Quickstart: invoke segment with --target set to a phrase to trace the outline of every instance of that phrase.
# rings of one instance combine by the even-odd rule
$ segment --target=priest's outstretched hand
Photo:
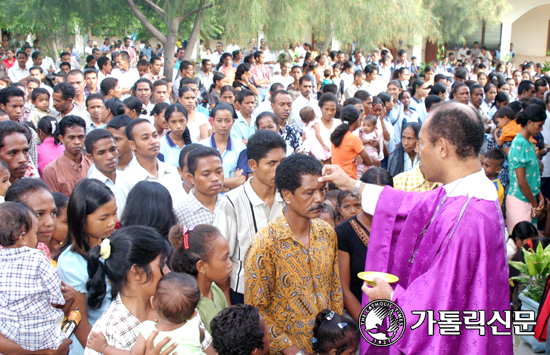
[[[335,184],[339,189],[346,191],[351,191],[354,189],[356,181],[346,174],[344,170],[340,166],[336,165],[325,165],[322,170],[323,176],[319,178],[319,182],[331,182]]]
[[[377,300],[391,300],[391,296],[393,292],[393,288],[384,280],[378,277],[374,277],[373,282],[377,285],[374,287],[369,287],[366,282],[362,285],[362,290],[369,298],[369,302]]]

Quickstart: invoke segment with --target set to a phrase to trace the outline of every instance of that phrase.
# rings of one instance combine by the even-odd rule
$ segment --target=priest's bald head
[[[484,143],[485,137],[485,129],[484,124],[474,110],[468,106],[457,102],[451,102],[442,104],[431,110],[423,124],[419,137],[417,151],[422,162],[421,169],[425,179],[432,182],[439,182],[446,184],[464,176],[465,172],[473,173],[481,169],[478,158],[479,153]]]

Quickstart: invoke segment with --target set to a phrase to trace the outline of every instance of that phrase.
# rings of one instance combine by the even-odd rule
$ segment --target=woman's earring
[[[203,271],[202,274],[203,278],[205,278],[205,273]]]

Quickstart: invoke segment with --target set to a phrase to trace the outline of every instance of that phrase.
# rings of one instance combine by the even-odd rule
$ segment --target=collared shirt
[[[214,73],[210,72],[207,74],[205,73],[201,70],[198,74],[196,78],[208,91],[213,82],[213,74]]]
[[[273,85],[275,83],[280,83],[282,84],[284,88],[286,88],[294,83],[294,79],[292,76],[288,75],[286,79],[280,74],[279,74],[272,77],[271,85]]]
[[[250,244],[255,237],[256,233],[279,215],[285,205],[284,201],[279,191],[275,191],[275,197],[271,207],[259,197],[252,187],[251,182],[254,177],[245,182],[245,184],[228,192],[221,200],[219,208],[219,216],[216,220],[216,225],[220,230],[221,234],[225,236],[228,240],[230,249],[230,257],[233,264],[231,276],[231,288],[236,292],[244,294],[244,258]]]
[[[57,111],[54,108],[52,111],[52,115],[56,118],[58,122],[64,117],[68,116],[69,115],[73,115],[86,119],[87,115],[87,111],[83,112],[83,111],[79,109],[78,105],[74,102],[73,103],[73,109],[66,115],[62,115],[62,113]]]
[[[88,87],[86,86],[85,85],[84,91],[85,97],[87,97],[91,94],[92,94]],[[96,92],[94,93],[98,94],[101,94],[101,91],[99,85],[96,88]]]
[[[404,191],[409,192],[413,191],[418,192],[430,191],[442,185],[438,183],[430,183],[424,179],[424,177],[420,169],[420,164],[416,164],[412,170],[406,171],[395,176],[393,180],[394,184],[394,188]]]
[[[235,177],[236,170],[241,169],[244,175],[249,170],[246,149],[246,145],[239,140],[234,139],[230,136],[228,140],[226,148],[223,154],[220,150],[224,172],[224,178],[230,178]],[[215,148],[219,150],[216,145],[215,138],[214,139],[215,133],[210,137],[198,143],[205,146]]]
[[[179,159],[180,153],[182,149],[176,144],[172,140],[169,135],[172,131],[168,131],[160,140],[160,152],[164,157],[164,162],[171,165],[175,167],[179,167]]]
[[[116,177],[120,180],[120,201],[117,200],[118,210],[123,212],[127,197],[131,189],[140,181],[149,181],[159,183],[166,187],[170,194],[172,199],[173,206],[177,206],[187,195],[183,187],[181,178],[176,168],[157,159],[158,178],[154,176],[141,166],[136,157],[135,161]]]
[[[54,191],[62,193],[69,197],[77,184],[83,179],[87,177],[88,170],[92,164],[83,153],[79,164],[75,163],[63,154],[61,156],[46,166],[43,171],[43,178],[50,188],[52,192]]]
[[[298,149],[303,149],[303,145],[302,136],[298,130],[298,129],[294,127],[289,125],[285,125],[285,132],[284,132],[280,129],[279,133],[280,133],[290,147],[295,151]]]
[[[70,63],[71,69],[72,70],[76,69],[81,70],[81,67],[78,61],[75,57],[71,55]],[[60,59],[59,58],[56,62],[56,68],[59,72],[60,68],[60,64],[62,63]]]
[[[28,69],[22,69],[17,65],[13,65],[8,71],[8,75],[11,81],[14,82],[19,82],[20,80],[30,76],[30,73]]]
[[[130,65],[135,65],[136,59],[136,52],[134,48],[135,47],[130,46],[126,47],[122,46],[120,48],[121,53],[122,51],[126,51],[129,55],[130,59]]]
[[[280,353],[284,349],[294,345],[312,354],[312,331],[317,314],[324,309],[329,309],[338,314],[343,313],[343,298],[338,265],[337,248],[337,237],[334,229],[326,222],[319,219],[310,220],[309,249],[304,247],[291,229],[282,211],[281,214],[259,231],[252,241],[245,257],[245,304],[249,304],[257,308],[265,321],[271,341],[270,354]]]
[[[189,228],[199,224],[204,224],[213,225],[220,206],[221,197],[218,194],[214,210],[212,211],[205,207],[194,195],[195,190],[193,189],[186,198],[181,201],[174,209],[177,221],[178,224]]]
[[[238,140],[248,140],[250,136],[256,132],[256,128],[255,121],[251,114],[250,119],[250,126],[246,121],[241,112],[239,111],[237,114],[238,118],[235,121],[231,130],[231,136]]]
[[[270,81],[267,83],[265,83],[260,86],[255,83],[257,82],[266,79],[271,79],[271,71],[268,65],[262,64],[261,67],[256,64],[254,64],[251,69],[250,71],[252,75],[252,80],[257,87],[266,88],[270,87]]]
[[[160,74],[154,75],[150,72],[148,72],[141,78],[145,78],[149,80],[153,83],[158,80],[164,79],[165,77],[164,75]]]
[[[0,272],[2,279],[0,286],[0,331],[5,336],[27,350],[34,351],[59,347],[65,338],[64,334],[60,334],[55,328],[61,324],[64,312],[51,306],[53,304],[64,305],[65,301],[61,289],[61,280],[56,270],[41,250],[27,247],[0,249]]]
[[[236,69],[232,66],[227,67],[225,66],[221,66],[218,71],[226,76],[226,80],[228,84],[228,85],[232,85],[235,79]]]
[[[114,68],[111,73],[111,76],[117,79],[121,88],[132,88],[136,81],[140,79],[139,73],[136,68],[130,67],[128,71],[123,71],[118,68]],[[131,95],[130,94],[122,95],[121,100],[123,100]]]
[[[43,70],[43,74],[46,75],[48,74],[50,69],[54,70],[55,73],[55,65],[51,57],[44,57],[40,66]],[[27,64],[27,69],[30,70],[30,68],[35,65],[30,57],[30,63]]]
[[[409,154],[405,152],[403,152],[404,158],[404,171],[408,171],[412,170],[412,168],[418,164],[419,160],[418,154],[415,154],[415,156],[414,161],[411,161]]]
[[[321,111],[318,105],[318,101],[316,99],[312,98],[309,100],[302,95],[300,95],[292,102],[291,119],[291,125],[297,128],[301,132],[304,127],[303,121],[302,121],[300,116],[300,112],[304,107],[308,106],[312,108],[316,114],[316,118],[320,119],[322,115]]]
[[[349,74],[351,73],[342,72],[340,75],[340,77],[342,80],[342,84],[344,92],[353,84],[354,79],[354,75],[353,73]]]
[[[115,183],[95,167],[95,163],[94,165],[93,163],[88,172],[87,177],[88,178],[92,179],[96,179],[102,182],[114,193],[115,193]],[[116,174],[117,172],[115,170],[115,180],[116,182]]]

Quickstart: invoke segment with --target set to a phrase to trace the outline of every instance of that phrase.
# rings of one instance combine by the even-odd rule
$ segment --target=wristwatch
[[[362,183],[360,180],[357,180],[355,184],[354,188],[352,192],[353,197],[358,198],[360,197],[359,192],[360,187]]]

